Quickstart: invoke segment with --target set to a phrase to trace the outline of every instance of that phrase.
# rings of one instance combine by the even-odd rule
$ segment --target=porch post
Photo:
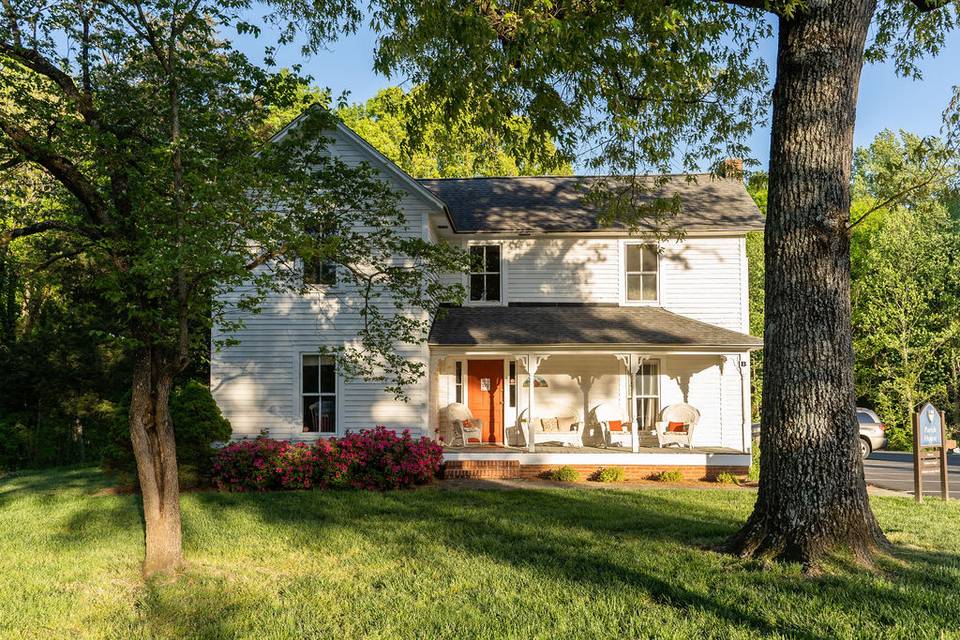
[[[722,447],[724,439],[724,388],[725,366],[730,357],[727,353],[720,357],[719,368],[719,413],[718,418],[720,430],[720,442]]]
[[[635,377],[640,365],[647,356],[640,355],[632,353],[626,354],[617,354],[618,359],[623,363],[626,369],[627,379],[627,412],[629,423],[631,426],[631,448],[634,453],[639,452],[639,417],[636,413],[635,398]]]
[[[428,390],[428,422],[425,428],[426,434],[434,439],[439,440],[442,434],[439,415],[440,409],[440,371],[446,359],[446,355],[431,355],[429,362],[429,372],[427,377],[429,389]]]
[[[526,354],[526,365],[528,380],[527,434],[527,448],[530,453],[535,452],[535,429],[533,424],[535,407],[534,393],[535,387],[535,375],[541,362],[547,356],[530,353]]]
[[[747,452],[752,449],[752,413],[751,390],[750,363],[750,355],[749,352],[745,354],[737,354],[737,359],[738,369],[741,379],[742,424],[741,431],[742,451]]]

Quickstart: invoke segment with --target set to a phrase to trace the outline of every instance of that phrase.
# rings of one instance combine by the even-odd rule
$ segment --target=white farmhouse
[[[456,244],[478,257],[476,272],[449,276],[462,279],[469,293],[463,307],[445,309],[434,321],[427,344],[409,346],[407,356],[427,364],[428,374],[408,391],[409,401],[398,401],[379,384],[342,379],[329,359],[317,355],[318,345],[348,344],[356,336],[358,300],[337,286],[335,273],[314,273],[309,293],[270,296],[260,314],[245,316],[245,327],[230,336],[239,343],[211,354],[211,388],[236,437],[253,437],[266,430],[271,437],[299,440],[340,435],[380,424],[443,440],[448,476],[528,476],[559,465],[571,465],[585,472],[603,466],[622,466],[631,478],[674,467],[693,479],[726,471],[743,472],[750,462],[750,352],[763,344],[748,333],[746,232],[763,230],[763,218],[740,182],[705,176],[670,176],[656,196],[681,196],[683,240],[664,241],[597,224],[598,208],[583,197],[589,177],[519,177],[415,180],[342,124],[332,135],[330,151],[349,163],[368,162],[402,194],[409,233]]]

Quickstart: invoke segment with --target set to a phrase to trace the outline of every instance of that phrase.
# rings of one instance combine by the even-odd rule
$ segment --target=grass
[[[179,581],[140,583],[137,567],[142,551],[141,517],[136,496],[108,494],[108,480],[93,469],[12,475],[0,480],[0,638],[524,638],[745,638],[766,636],[809,638],[955,638],[960,627],[960,532],[960,505],[929,500],[921,506],[900,498],[875,498],[872,505],[897,550],[872,572],[838,559],[819,578],[805,578],[796,565],[764,567],[708,550],[734,531],[750,511],[754,492],[658,488],[645,490],[565,489],[451,491],[437,488],[381,494],[344,491],[250,495],[197,492],[183,496],[185,550],[189,566]]]

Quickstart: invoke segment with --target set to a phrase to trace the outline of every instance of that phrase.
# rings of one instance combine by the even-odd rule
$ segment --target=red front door
[[[483,441],[489,443],[503,443],[503,411],[504,393],[503,360],[469,360],[467,364],[468,380],[468,405],[473,415],[482,421],[483,427]]]

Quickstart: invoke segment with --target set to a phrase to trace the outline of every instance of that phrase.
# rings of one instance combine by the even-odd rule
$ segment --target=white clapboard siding
[[[620,303],[623,272],[621,245],[625,238],[547,238],[502,239],[504,277],[506,284],[504,303]],[[742,237],[688,237],[682,241],[667,241],[661,244],[660,271],[660,305],[673,312],[736,331],[746,332],[746,259]],[[466,282],[461,274],[448,274],[449,282]],[[469,241],[463,240],[459,246],[466,248]]]
[[[243,318],[244,327],[228,336],[240,344],[214,351],[211,356],[211,386],[215,399],[232,425],[235,437],[254,436],[265,430],[273,437],[302,437],[299,357],[304,353],[315,353],[320,345],[338,346],[355,344],[357,331],[361,325],[361,301],[355,292],[341,286],[325,291],[319,290],[302,295],[288,293],[269,295],[258,315],[227,309],[226,318]],[[409,399],[404,403],[384,391],[382,383],[338,380],[338,433],[382,424],[394,428],[409,428],[417,434],[426,433],[429,383],[425,375],[420,382],[406,389]],[[402,203],[407,223],[405,233],[412,237],[425,237],[426,219],[437,209],[433,203],[396,178],[373,154],[341,132],[335,132],[330,152],[349,164],[369,162],[389,180],[394,189],[405,193]],[[426,345],[404,346],[403,351],[413,360],[427,364],[429,356]],[[226,293],[220,299],[234,303],[244,292],[240,290]],[[228,337],[215,327],[214,339]]]
[[[723,385],[721,406],[721,356],[669,356],[661,359],[661,407],[676,403],[685,402],[697,408],[702,416],[694,434],[694,446],[705,447],[727,447],[739,449],[743,446],[742,440],[743,424],[741,386],[737,368],[732,362],[723,366]]]
[[[540,238],[504,241],[504,248],[508,288],[508,301],[528,302],[617,302],[619,289],[618,248],[616,239]]]
[[[732,330],[746,332],[744,306],[748,302],[743,299],[746,256],[744,252],[742,239],[738,237],[698,237],[686,239],[682,242],[665,242],[660,261],[660,294],[662,306],[670,311]]]

